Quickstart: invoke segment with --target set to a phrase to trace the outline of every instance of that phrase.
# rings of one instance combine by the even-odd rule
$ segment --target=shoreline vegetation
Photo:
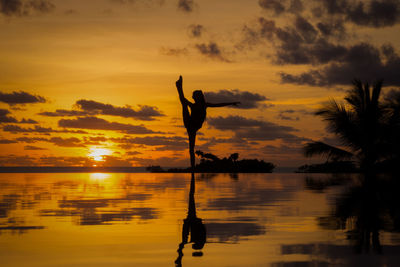
[[[200,158],[200,163],[195,165],[194,172],[199,173],[272,173],[276,166],[272,163],[261,160],[255,159],[245,159],[239,160],[239,153],[233,153],[228,157],[220,158],[213,154],[209,153],[205,153],[199,150],[194,153]],[[173,168],[166,170],[159,166],[150,166],[146,168],[149,172],[158,173],[166,172],[171,173],[188,173],[192,172],[192,168]]]

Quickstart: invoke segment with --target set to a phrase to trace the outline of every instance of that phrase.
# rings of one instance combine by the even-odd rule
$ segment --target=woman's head
[[[205,103],[205,100],[203,92],[200,90],[196,90],[194,91],[193,92],[192,97],[195,101],[197,103]]]

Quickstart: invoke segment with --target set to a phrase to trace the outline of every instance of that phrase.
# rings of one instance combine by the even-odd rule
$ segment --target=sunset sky
[[[312,113],[330,98],[341,99],[355,77],[372,82],[378,78],[384,78],[384,92],[400,87],[400,0],[394,0],[314,0],[233,0],[229,1],[193,0],[0,0],[0,166],[158,166],[189,166],[186,132],[181,119],[181,108],[174,82],[182,75],[185,95],[190,101],[192,90],[200,89],[204,91],[209,102],[242,101],[240,107],[208,108],[206,122],[198,136],[196,149],[213,153],[223,158],[237,151],[241,158],[257,158],[272,162],[279,166],[297,166],[314,161],[302,157],[301,148],[305,142],[322,140],[333,145],[339,144],[326,130],[323,122]]]

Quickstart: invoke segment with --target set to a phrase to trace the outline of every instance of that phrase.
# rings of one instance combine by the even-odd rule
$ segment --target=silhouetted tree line
[[[199,150],[194,153],[200,157],[200,163],[195,165],[195,172],[206,173],[271,173],[275,167],[275,165],[271,163],[256,159],[245,159],[239,160],[239,154],[235,153],[231,154],[228,158],[226,157],[222,158],[222,159],[215,155],[210,153],[205,153]],[[191,168],[173,168],[166,171],[159,166],[150,166],[146,169],[151,172],[191,172]]]
[[[344,103],[339,103],[334,100],[329,101],[320,109],[315,114],[322,117],[327,124],[327,129],[338,137],[344,149],[321,142],[312,142],[305,144],[304,151],[305,156],[310,157],[317,155],[321,155],[326,156],[328,162],[318,165],[305,165],[300,167],[299,171],[306,172],[324,172],[352,171],[371,172],[398,172],[400,161],[400,92],[391,91],[383,101],[380,100],[383,80],[379,80],[374,83],[371,90],[369,83],[363,83],[359,80],[353,80],[353,87],[346,95]],[[352,164],[354,164],[354,169],[352,169]]]

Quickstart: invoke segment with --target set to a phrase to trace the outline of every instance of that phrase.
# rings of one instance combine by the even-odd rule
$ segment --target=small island
[[[239,153],[234,153],[227,157],[221,158],[211,153],[205,153],[199,150],[194,153],[200,158],[200,163],[195,165],[195,172],[200,173],[271,173],[276,166],[272,163],[261,160],[255,159],[243,159],[239,160]],[[154,172],[187,173],[191,172],[191,168],[173,168],[166,170],[159,166],[150,166],[145,169],[150,172]]]

